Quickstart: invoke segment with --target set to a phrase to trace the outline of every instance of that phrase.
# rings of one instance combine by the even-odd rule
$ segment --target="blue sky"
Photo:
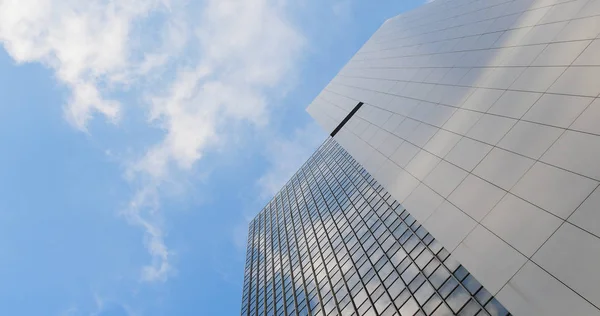
[[[336,0],[326,1],[208,0],[201,2],[169,0],[76,1],[64,0],[7,0],[0,3],[0,160],[0,315],[234,315],[239,314],[247,223],[326,136],[303,110],[385,19],[422,4],[422,1],[378,1]]]

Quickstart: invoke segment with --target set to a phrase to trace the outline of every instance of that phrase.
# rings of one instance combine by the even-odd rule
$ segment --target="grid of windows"
[[[250,224],[241,314],[245,316],[264,315],[420,315],[505,316],[509,315],[505,308],[463,267],[400,205],[340,146],[330,137],[323,144]]]

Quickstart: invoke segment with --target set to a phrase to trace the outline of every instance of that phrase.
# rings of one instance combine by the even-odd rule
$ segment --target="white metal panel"
[[[595,315],[600,307],[600,281],[596,280],[591,264],[600,265],[594,249],[600,249],[600,194],[597,188],[600,180],[600,106],[596,99],[600,93],[600,45],[597,38],[600,33],[600,0],[529,0],[507,1],[438,0],[411,12],[388,20],[358,52],[308,108],[309,112],[326,131],[332,131],[358,102],[365,102],[364,106],[334,138],[360,163],[442,243],[447,246],[478,280],[493,293],[503,289],[497,297],[516,315],[543,314],[564,314]],[[547,271],[532,263],[523,266],[531,257]],[[561,247],[569,248],[564,254]]]

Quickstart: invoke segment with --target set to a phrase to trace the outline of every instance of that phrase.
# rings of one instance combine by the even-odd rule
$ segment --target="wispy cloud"
[[[174,253],[166,247],[160,198],[161,193],[192,169],[207,151],[223,144],[234,127],[243,123],[252,127],[262,126],[269,120],[269,92],[282,84],[293,69],[306,42],[300,33],[287,19],[289,8],[284,0],[208,0],[198,5],[184,0],[92,0],[88,1],[66,0],[5,0],[0,3],[0,41],[11,57],[19,63],[38,62],[53,70],[57,80],[69,88],[71,94],[64,106],[64,117],[77,129],[88,132],[89,121],[97,115],[117,125],[129,106],[117,97],[120,92],[135,90],[148,116],[147,121],[150,127],[162,131],[163,137],[142,152],[134,153],[134,158],[125,160],[125,174],[134,187],[134,194],[122,213],[128,221],[144,230],[146,246],[152,259],[142,270],[142,279],[146,281],[165,281],[173,270],[170,260]],[[263,182],[266,187],[273,187],[278,180],[268,175]]]
[[[67,308],[59,313],[59,316],[71,316],[76,315],[80,312],[77,306],[74,305]]]
[[[88,316],[107,316],[111,315],[128,316],[135,316],[136,314],[132,308],[125,304],[110,300],[95,293],[94,298],[95,306],[93,310]]]
[[[261,191],[262,198],[268,199],[278,192],[283,186],[299,168],[312,154],[318,146],[325,140],[326,133],[312,121],[303,127],[295,130],[291,138],[283,138],[275,139],[270,145],[267,152],[265,154],[270,166],[267,172],[257,181]]]

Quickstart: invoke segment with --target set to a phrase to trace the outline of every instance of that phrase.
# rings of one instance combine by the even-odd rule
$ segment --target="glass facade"
[[[330,137],[322,145],[250,224],[241,312],[242,316],[267,315],[436,315],[477,315],[506,316],[510,313],[463,267],[380,185],[340,146]]]

